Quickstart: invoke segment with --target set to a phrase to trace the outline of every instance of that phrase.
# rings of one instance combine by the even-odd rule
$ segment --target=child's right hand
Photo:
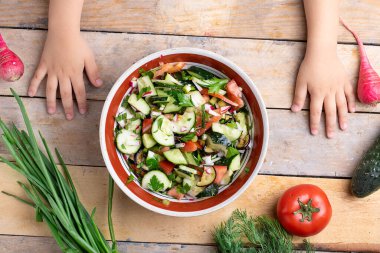
[[[47,110],[50,115],[56,112],[56,95],[58,87],[60,92],[63,106],[67,120],[73,119],[74,115],[73,96],[72,91],[74,91],[78,106],[79,113],[83,114],[87,111],[85,86],[83,80],[83,70],[85,69],[90,82],[96,87],[100,87],[103,83],[99,76],[98,69],[92,51],[88,46],[86,42],[82,37],[78,28],[78,31],[70,32],[63,30],[49,30],[39,65],[36,70],[29,87],[28,94],[30,97],[35,95],[42,80],[47,74],[46,98],[47,96]]]
[[[355,98],[353,88],[349,82],[342,64],[333,49],[330,53],[328,50],[318,49],[320,50],[308,50],[302,63],[299,70],[293,102],[291,109],[295,112],[300,111],[304,104],[307,94],[310,93],[310,131],[314,136],[318,133],[322,109],[324,108],[326,120],[326,134],[328,138],[332,138],[336,127],[337,113],[338,111],[338,120],[340,128],[344,131],[347,127],[347,111],[351,112],[355,112]]]

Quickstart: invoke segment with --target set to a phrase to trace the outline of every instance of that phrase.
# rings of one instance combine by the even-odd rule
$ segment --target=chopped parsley
[[[218,90],[224,89],[224,88],[228,81],[227,79],[220,79],[220,81],[218,81],[209,85],[208,89],[208,93],[217,93],[220,91]]]
[[[175,99],[175,103],[181,107],[192,107],[194,106],[192,102],[191,101],[190,96],[187,95],[181,91],[177,90],[170,90],[166,91],[167,94]]]
[[[133,181],[134,181],[135,178],[133,174],[130,174],[126,182],[126,184],[128,184]]]
[[[197,135],[195,133],[191,133],[189,134],[188,134],[182,137],[181,140],[181,141],[185,142],[190,141]]]
[[[186,194],[189,190],[190,192],[191,186],[189,184],[185,183],[182,187],[182,185],[178,185],[176,189],[178,193]]]
[[[115,118],[117,122],[119,122],[127,119],[127,113],[123,113],[121,114],[120,114]]]
[[[236,148],[232,147],[228,147],[227,150],[226,158],[228,159],[233,157],[239,154],[239,152]]]
[[[141,99],[143,95],[147,92],[151,90],[151,87],[143,87],[139,92],[137,96],[137,100]]]
[[[151,190],[156,192],[161,191],[164,189],[164,184],[160,182],[156,175],[154,175],[150,180],[149,184],[148,185],[149,189],[151,189]]]
[[[249,171],[251,170],[247,167],[245,167],[244,171],[247,173],[251,172]]]
[[[158,159],[156,159],[152,157],[153,158],[148,158],[146,161],[146,165],[149,169],[150,170],[155,170],[160,168],[159,166],[159,162],[156,160]]]
[[[149,76],[151,80],[153,78],[154,74],[152,71],[145,71],[145,69],[141,68],[140,67],[139,72],[141,75],[142,76]]]
[[[173,173],[167,176],[170,181],[174,181],[176,177],[177,176]]]

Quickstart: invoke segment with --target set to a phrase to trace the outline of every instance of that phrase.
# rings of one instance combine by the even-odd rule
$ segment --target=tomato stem
[[[320,210],[321,209],[317,208],[311,206],[312,202],[312,199],[310,198],[307,204],[304,204],[298,197],[298,200],[297,200],[301,208],[293,213],[295,215],[300,214],[302,215],[302,219],[301,217],[300,222],[304,222],[305,220],[305,219],[310,222],[312,221],[312,214],[315,213],[319,212]]]

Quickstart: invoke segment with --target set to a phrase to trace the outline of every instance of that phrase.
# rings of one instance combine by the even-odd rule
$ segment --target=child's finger
[[[323,103],[323,98],[317,98],[313,97],[311,98],[310,107],[310,128],[311,134],[316,135],[318,134],[319,126],[321,115]]]
[[[306,80],[301,79],[303,78],[298,77],[297,80],[296,87],[292,104],[291,109],[293,112],[297,112],[301,110],[303,108],[304,104],[307,94],[307,84]]]
[[[343,91],[338,93],[337,94],[336,98],[336,102],[338,113],[338,115],[339,125],[342,130],[346,130],[347,128],[347,113],[348,113],[346,97]]]
[[[47,110],[49,114],[54,114],[56,110],[56,95],[58,84],[58,80],[56,76],[52,75],[48,75],[46,88],[47,106]]]
[[[73,119],[74,115],[73,109],[73,105],[72,88],[71,83],[69,78],[60,78],[59,81],[60,91],[62,102],[62,103],[65,113],[67,121]]]
[[[82,74],[71,79],[73,87],[77,102],[80,114],[85,114],[87,110],[86,98],[86,94],[85,87],[83,80],[83,78]]]
[[[89,53],[85,60],[85,67],[86,73],[91,83],[96,87],[100,87],[103,83],[103,82],[100,78],[98,68],[94,57],[92,53]]]
[[[355,94],[354,90],[352,86],[348,81],[347,84],[345,86],[345,95],[347,100],[348,108],[349,112],[354,113],[356,109],[356,101]]]
[[[47,68],[45,64],[40,63],[36,70],[32,79],[30,85],[28,89],[28,95],[31,97],[35,96],[36,93],[41,82],[46,75],[47,73]]]
[[[324,106],[326,122],[326,134],[328,138],[333,138],[334,134],[334,131],[336,126],[336,122],[337,118],[336,119],[337,110],[335,98],[335,96],[329,96],[325,98],[324,102]]]

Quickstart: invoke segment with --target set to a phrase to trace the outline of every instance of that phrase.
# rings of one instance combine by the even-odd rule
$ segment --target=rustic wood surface
[[[165,216],[151,212],[136,204],[128,198],[119,190],[115,191],[113,213],[115,232],[118,240],[126,241],[193,244],[213,244],[212,235],[213,228],[228,217],[235,208],[245,209],[251,214],[264,214],[273,215],[275,206],[278,198],[284,190],[294,185],[306,182],[318,185],[326,191],[333,208],[333,216],[328,227],[321,233],[310,238],[311,242],[320,250],[380,250],[380,217],[377,209],[380,204],[380,191],[364,199],[356,199],[349,194],[349,180],[343,179],[333,179],[272,176],[258,176],[244,194],[231,204],[220,210],[208,215],[191,218],[176,218]],[[81,198],[86,207],[90,209],[97,206],[96,222],[104,233],[108,235],[106,214],[107,202],[107,188],[108,176],[105,168],[82,167],[69,167]],[[45,224],[34,222],[33,209],[7,196],[0,194],[0,234],[47,236],[49,232]],[[19,195],[23,196],[22,189],[17,185],[16,181],[21,179],[19,175],[12,171],[4,165],[0,163],[0,181],[1,189]],[[302,238],[295,238],[296,243],[300,242]],[[353,232],[354,224],[361,224],[356,226]]]
[[[83,32],[84,36],[94,51],[105,84],[103,88],[96,89],[87,84],[88,98],[96,100],[104,100],[113,84],[122,73],[132,64],[143,57],[160,50],[173,47],[183,47],[192,46],[211,50],[228,58],[240,66],[254,81],[261,93],[268,108],[279,108],[288,109],[291,105],[292,95],[294,90],[296,74],[305,50],[305,43],[301,42],[277,41],[267,41],[243,39],[210,38],[200,37],[127,34]],[[22,95],[26,95],[28,84],[38,63],[46,33],[42,31],[32,31],[9,29],[0,29],[0,31],[15,51],[23,58],[26,65],[25,76],[20,80],[11,84],[0,81],[0,95],[10,95],[10,87],[14,88]],[[358,63],[358,51],[356,46],[348,45],[339,45],[339,55],[350,77],[352,85],[356,86]],[[375,69],[380,72],[380,47],[374,46],[367,46],[367,53]],[[356,109],[363,112],[380,112],[380,107],[371,107],[358,104]],[[45,84],[39,88],[38,96],[45,97]],[[304,108],[308,108],[307,102]],[[140,45],[150,45],[146,47]]]
[[[318,136],[311,136],[308,132],[308,111],[303,111],[296,114],[288,110],[268,109],[270,129],[269,146],[265,162],[261,170],[262,174],[299,175],[333,177],[350,177],[363,152],[371,146],[373,141],[380,133],[380,118],[378,114],[362,113],[351,114],[349,118],[350,128],[345,132],[338,131],[334,139],[327,140],[323,132],[323,122],[321,128],[322,133]],[[65,121],[61,107],[56,115],[51,116],[45,115],[45,100],[38,98],[24,98],[24,102],[29,112],[30,118],[36,129],[41,131],[53,147],[58,147],[62,153],[67,163],[73,165],[80,165],[103,166],[103,162],[98,139],[98,127],[103,101],[89,101],[89,113],[85,116],[77,115],[75,121]],[[5,122],[13,122],[18,126],[23,127],[23,122],[15,99],[11,97],[1,97],[0,115]],[[7,155],[5,147],[0,144],[0,155]]]
[[[170,0],[143,0],[135,1],[101,0],[99,1],[85,1],[82,18],[82,29],[88,30],[167,34],[173,34],[205,36],[253,38],[296,40],[305,40],[305,25],[302,0],[260,0],[256,1],[246,0],[211,0],[207,1],[199,0],[192,1]],[[346,0],[341,2],[341,14],[359,33],[366,43],[380,43],[380,33],[378,26],[380,19],[380,2],[376,0]],[[9,0],[11,1],[2,0],[0,6],[0,25],[4,27],[47,28],[47,11],[48,1]],[[353,42],[352,36],[342,28],[339,37],[339,41]]]
[[[60,107],[57,115],[49,116],[45,113],[45,83],[40,89],[36,98],[26,98],[27,86],[38,63],[46,35],[48,1],[0,0],[0,32],[14,51],[21,56],[25,64],[25,74],[21,80],[11,84],[0,81],[0,117],[7,122],[13,121],[18,126],[23,126],[21,115],[14,99],[10,97],[9,88],[13,88],[23,97],[36,131],[41,129],[51,146],[58,146],[70,168],[83,201],[88,208],[97,207],[97,223],[107,235],[106,204],[107,173],[100,152],[98,136],[98,124],[103,103],[112,85],[121,73],[137,60],[149,54],[166,48],[191,46],[211,50],[234,61],[252,78],[259,89],[267,106],[270,125],[270,140],[268,152],[260,174],[244,194],[229,206],[210,215],[193,218],[172,218],[153,213],[137,205],[116,188],[114,212],[115,229],[121,252],[153,253],[216,253],[211,234],[215,225],[226,219],[235,208],[247,209],[250,214],[263,214],[274,215],[274,206],[281,193],[293,185],[306,182],[317,184],[326,191],[333,206],[333,217],[329,226],[320,234],[310,238],[318,250],[380,252],[380,216],[378,210],[380,203],[380,191],[364,199],[356,199],[349,194],[349,178],[363,153],[380,133],[380,107],[357,106],[359,113],[349,114],[349,128],[347,132],[337,134],[333,140],[327,140],[322,133],[314,138],[308,134],[308,103],[302,113],[294,114],[289,111],[297,71],[305,50],[305,21],[301,0],[261,0],[225,1],[219,0],[203,1],[159,0],[123,1],[115,0],[85,1],[82,20],[83,35],[93,49],[105,84],[102,89],[96,89],[87,84],[90,112],[70,122],[65,120]],[[33,210],[0,193],[0,252],[59,252],[44,223],[35,223]],[[341,15],[357,31],[364,42],[372,65],[380,73],[380,2],[375,0],[347,0],[341,2]],[[356,87],[358,64],[358,50],[351,35],[341,27],[339,37],[338,53],[350,77],[352,85]],[[21,178],[0,162],[0,189],[24,196],[15,182]],[[0,143],[0,155],[6,155],[4,146]],[[301,238],[295,238],[295,243],[301,242]]]

